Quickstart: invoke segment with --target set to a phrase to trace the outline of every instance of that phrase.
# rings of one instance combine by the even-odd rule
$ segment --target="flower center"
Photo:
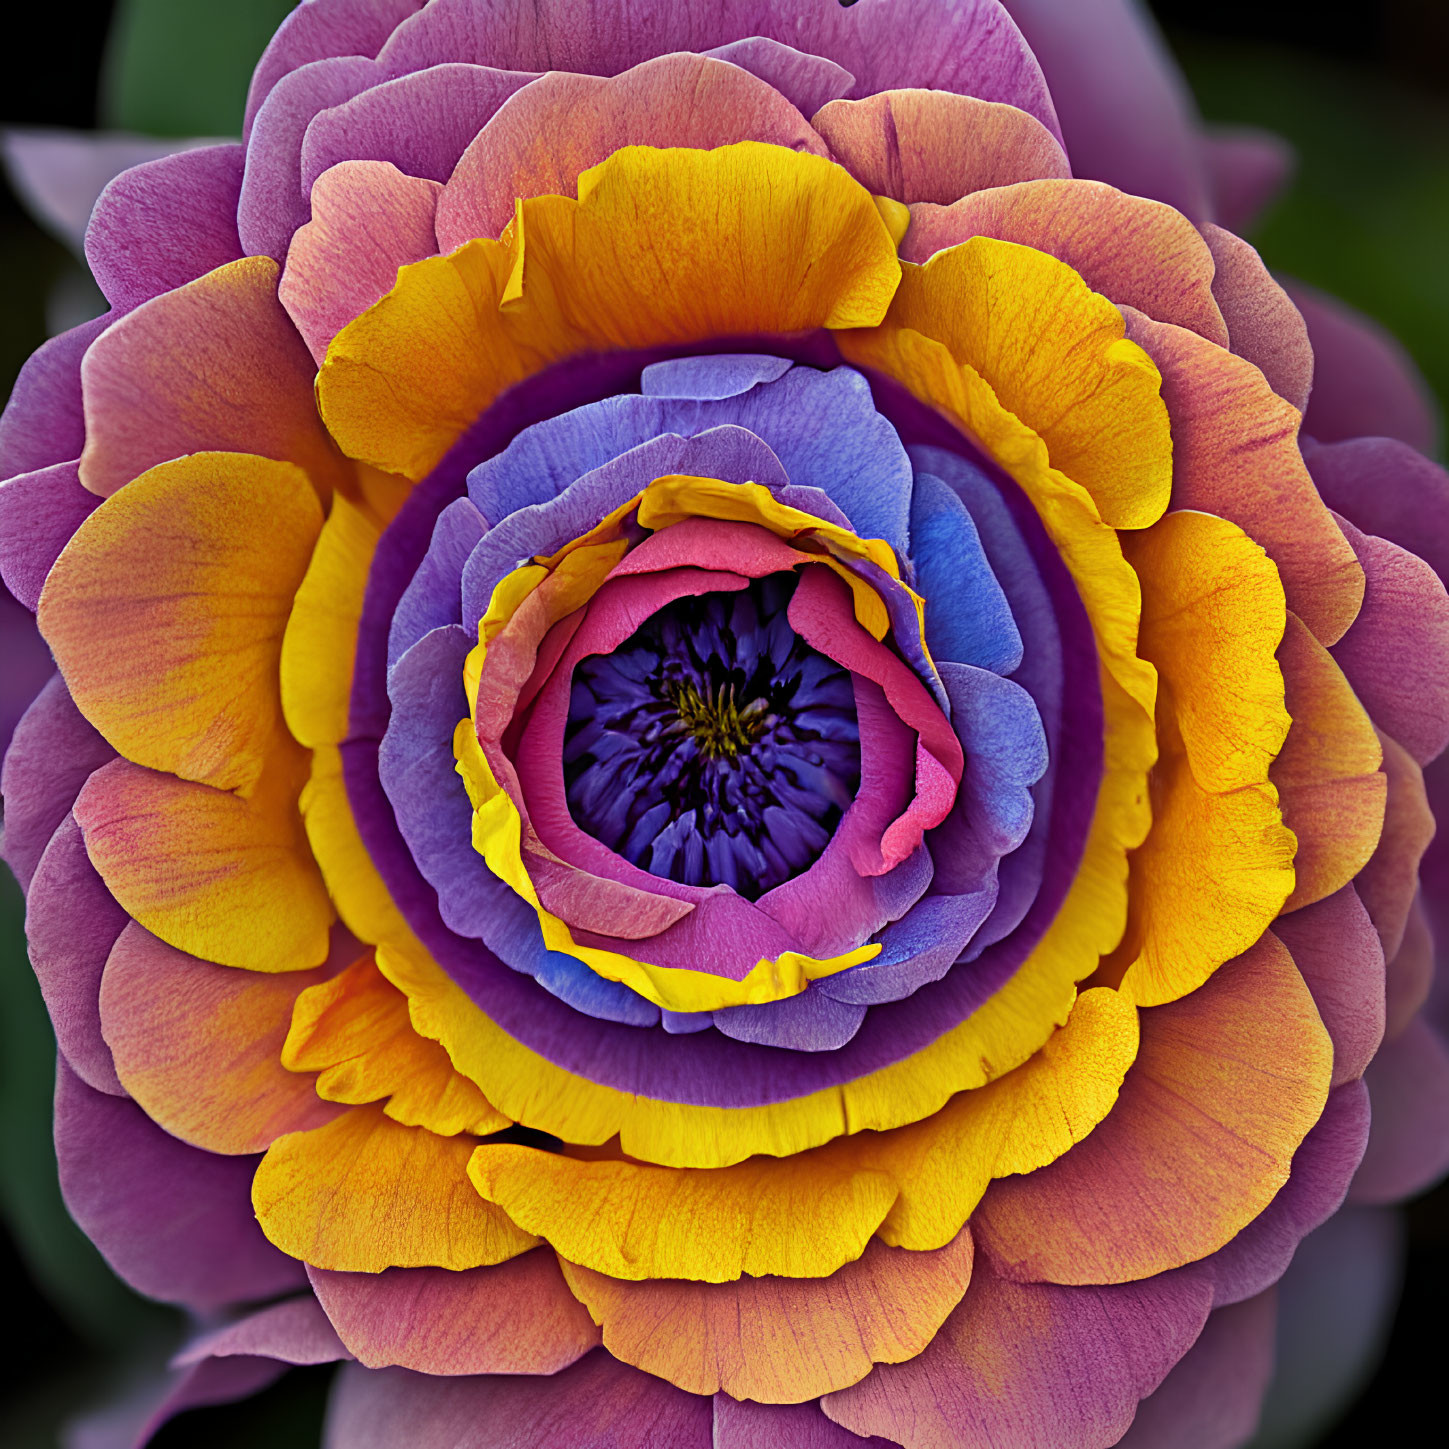
[[[578,825],[642,870],[692,886],[727,885],[752,900],[808,868],[821,854],[860,784],[860,746],[853,685],[848,671],[808,646],[790,626],[786,612],[797,580],[793,574],[774,574],[741,590],[682,598],[656,612],[612,654],[584,659],[573,674],[564,756],[567,800]]]

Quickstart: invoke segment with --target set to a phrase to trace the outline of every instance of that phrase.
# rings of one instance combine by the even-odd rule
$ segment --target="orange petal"
[[[1274,393],[1255,366],[1181,327],[1155,322],[1127,307],[1128,334],[1150,354],[1162,373],[1162,394],[1170,411],[1173,443],[1172,507],[1212,513],[1236,523],[1263,546],[1278,568],[1289,605],[1325,645],[1337,642],[1353,621],[1365,596],[1363,571],[1312,483],[1298,447],[1299,413]]]
[[[1288,1177],[1293,1153],[1322,1112],[1332,1071],[1332,1046],[1307,989],[1286,949],[1270,934],[1188,997],[1143,1012],[1141,1050],[1110,1116],[1086,1140],[1043,1170],[992,1184],[971,1222],[978,1241],[1009,1278],[1064,1284],[1123,1283],[1163,1272],[1215,1252],[1264,1209]]]
[[[1354,879],[1375,851],[1383,828],[1387,781],[1380,769],[1383,753],[1372,724],[1332,656],[1297,617],[1290,613],[1278,657],[1283,671],[1286,706],[1293,721],[1283,748],[1270,771],[1270,779],[1279,791],[1284,823],[1296,835],[1295,886],[1284,908],[1288,912],[1324,899]]]
[[[1291,299],[1272,277],[1255,248],[1231,232],[1209,223],[1200,229],[1214,260],[1213,292],[1227,324],[1230,350],[1259,368],[1275,392],[1300,412],[1305,410],[1313,376],[1313,355],[1304,321]],[[1177,321],[1173,318],[1158,317],[1162,321]]]
[[[497,237],[514,217],[515,198],[576,195],[579,175],[624,147],[639,145],[707,150],[742,141],[764,142],[824,156],[826,147],[798,109],[771,86],[742,68],[702,55],[680,53],[657,57],[616,75],[604,77],[554,71],[514,92],[484,125],[451,174],[438,207],[437,230],[440,250],[447,252],[474,238]]]
[[[302,340],[276,297],[278,266],[268,257],[249,257],[228,264],[139,306],[105,331],[87,352],[81,370],[86,439],[79,463],[83,486],[105,498],[158,463],[203,451],[247,452],[299,465],[324,497],[335,487],[350,487],[351,470],[337,452],[318,418],[313,396],[314,365]]]
[[[471,1138],[441,1136],[394,1122],[377,1107],[357,1107],[319,1129],[286,1135],[273,1143],[258,1168],[253,1184],[253,1206],[265,1234],[278,1248],[316,1268],[377,1273],[388,1267],[441,1267],[459,1270],[502,1262],[527,1250],[538,1241],[516,1227],[500,1209],[479,1199],[467,1180],[467,1164],[475,1144]]]
[[[310,1270],[313,1289],[344,1344],[368,1368],[398,1366],[433,1375],[511,1374],[555,1374],[599,1344],[601,1334],[586,1310],[570,1292],[553,1253],[541,1247],[496,1265],[457,1272],[439,1268],[389,1268],[378,1274]]]
[[[860,1259],[825,1279],[745,1278],[723,1285],[666,1280],[626,1283],[563,1261],[567,1283],[602,1328],[604,1346],[614,1357],[697,1394],[729,1393],[732,1397],[770,1403],[799,1403],[860,1381],[876,1363],[900,1363],[922,1353],[968,1288],[974,1256],[970,1233],[963,1230],[950,1244],[932,1252],[913,1252],[873,1242]]]
[[[316,1095],[334,1102],[361,1104],[388,1098],[384,1110],[395,1121],[447,1136],[463,1133],[483,1136],[511,1125],[511,1120],[491,1106],[476,1086],[454,1070],[443,1047],[412,1029],[405,996],[383,977],[369,956],[332,979],[312,986],[299,998],[279,1061],[294,1072],[318,1072]]]
[[[46,579],[37,618],[78,707],[116,749],[137,763],[225,789],[251,790],[285,733],[277,681],[283,631],[323,521],[316,495],[300,468],[247,454],[200,453],[154,468],[108,500],[81,524]]]
[[[251,799],[151,771],[126,761],[116,761],[91,776],[73,807],[92,863],[128,914],[168,944],[209,961],[261,971],[292,971],[314,967],[327,958],[333,911],[304,835],[287,780],[265,780]]]
[[[982,189],[1045,178],[1069,177],[1070,167],[1059,143],[1037,119],[1013,106],[938,90],[905,89],[881,92],[861,100],[834,100],[815,113],[811,124],[824,137],[836,159],[872,192],[906,203],[949,203]]]
[[[520,201],[514,224],[499,242],[483,240],[403,269],[392,292],[336,336],[318,379],[319,405],[333,435],[348,455],[416,480],[426,474],[499,392],[556,360],[580,352],[813,329],[875,326],[882,318],[900,277],[895,246],[868,193],[832,162],[779,147],[746,142],[713,150],[626,148],[579,177],[579,200],[546,196]]]
[[[297,995],[318,981],[321,971],[265,975],[207,963],[171,948],[133,921],[122,933],[107,961],[100,992],[101,1027],[124,1087],[152,1119],[174,1136],[207,1151],[231,1155],[261,1152],[279,1135],[321,1126],[339,1111],[318,1099],[311,1079],[286,1070],[279,1057]]]
[[[1229,334],[1213,293],[1214,267],[1211,251],[1193,225],[1172,207],[1087,180],[1027,181],[968,196],[945,208],[922,203],[911,209],[911,225],[901,246],[902,259],[922,263],[935,252],[977,235],[1034,247],[1065,262],[1091,287],[1118,305],[1131,306],[1157,320],[1189,328],[1211,341],[1227,346]]]

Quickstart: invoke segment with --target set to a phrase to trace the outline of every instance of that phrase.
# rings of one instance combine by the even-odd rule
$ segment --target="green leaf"
[[[294,6],[293,0],[227,0],[223,3],[200,3],[196,0],[118,0],[105,60],[101,101],[102,124],[115,128],[167,136],[227,136],[240,134],[246,92],[254,66],[277,27]]]

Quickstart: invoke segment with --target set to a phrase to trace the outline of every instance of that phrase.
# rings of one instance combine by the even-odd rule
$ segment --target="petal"
[[[521,203],[521,220],[505,243],[482,241],[406,269],[393,292],[337,336],[319,378],[319,402],[328,426],[347,453],[407,477],[422,477],[498,393],[554,358],[603,345],[613,348],[743,334],[875,324],[882,316],[899,274],[894,247],[869,195],[839,168],[821,159],[751,142],[712,151],[625,149],[581,178],[582,199],[538,198]],[[683,216],[712,216],[708,244],[675,234]],[[591,299],[587,310],[563,309],[559,290]]]
[[[1000,187],[962,199],[945,208],[917,204],[900,251],[904,259],[923,263],[935,252],[979,235],[1030,246],[1064,261],[1092,287],[1118,305],[1129,305],[1159,321],[1187,327],[1211,341],[1226,346],[1229,334],[1214,294],[1214,263],[1209,247],[1189,221],[1173,208],[1093,181],[1045,180]]]
[[[62,1192],[69,1211],[121,1278],[145,1295],[207,1311],[231,1302],[271,1298],[305,1282],[300,1265],[283,1256],[263,1237],[252,1214],[248,1191],[256,1160],[204,1153],[164,1133],[135,1103],[91,1091],[61,1061],[57,1073],[56,1146]]]
[[[77,464],[71,461],[17,476],[0,485],[0,574],[5,586],[26,608],[34,612],[46,578],[64,548],[83,521],[101,502],[79,483]]]
[[[115,748],[136,763],[225,789],[251,790],[285,737],[277,680],[284,629],[323,520],[316,496],[301,469],[251,456],[201,453],[153,469],[111,498],[82,524],[51,572],[39,602],[38,620],[78,706]]]
[[[309,1270],[314,1290],[343,1341],[364,1366],[374,1369],[397,1366],[432,1375],[511,1374],[556,1374],[600,1343],[600,1333],[586,1310],[570,1292],[553,1253],[541,1247],[494,1266],[455,1271],[441,1268],[389,1268],[378,1274]]]
[[[335,1380],[325,1431],[327,1449],[393,1449],[404,1442],[411,1449],[455,1449],[480,1443],[479,1434],[486,1431],[488,1449],[532,1449],[551,1444],[588,1449],[711,1449],[711,1406],[708,1402],[616,1362],[600,1349],[569,1368],[548,1377],[493,1375],[453,1378],[416,1374],[400,1368],[373,1370],[348,1365]]]
[[[1381,436],[1399,439],[1422,453],[1433,454],[1439,426],[1430,392],[1402,345],[1376,322],[1325,293],[1292,279],[1286,287],[1308,326],[1315,362],[1314,386],[1304,421],[1304,432],[1324,443],[1365,436]]]
[[[0,478],[43,469],[78,458],[86,438],[80,383],[81,361],[95,338],[115,319],[109,313],[47,340],[24,362],[0,419]]]
[[[1299,413],[1270,390],[1265,378],[1252,364],[1179,327],[1153,322],[1128,309],[1129,335],[1144,347],[1162,371],[1162,391],[1172,417],[1173,449],[1172,507],[1201,510],[1234,521],[1267,550],[1281,576],[1288,604],[1324,644],[1334,644],[1352,622],[1364,597],[1362,572],[1317,494],[1297,446]]]
[[[721,1393],[714,1398],[714,1449],[889,1449],[895,1449],[894,1442],[876,1437],[862,1438],[828,1419],[819,1404],[775,1405],[735,1400]]]
[[[483,1136],[511,1125],[511,1121],[489,1104],[475,1085],[455,1071],[442,1047],[412,1029],[405,997],[381,975],[370,957],[363,958],[329,981],[310,985],[291,1015],[284,1046],[277,1044],[279,1062],[292,1072],[317,1072],[316,1094],[328,1101],[358,1105],[388,1097],[384,1110],[393,1120],[446,1136],[464,1132]]]
[[[1382,831],[1388,784],[1380,770],[1384,753],[1368,716],[1332,656],[1291,612],[1278,656],[1283,672],[1286,705],[1293,722],[1282,750],[1268,774],[1279,792],[1284,823],[1297,837],[1294,890],[1284,907],[1290,911],[1320,900],[1352,881],[1377,849]]]
[[[757,35],[709,48],[704,54],[739,66],[772,86],[806,116],[812,116],[824,105],[848,93],[855,85],[855,76],[839,64],[823,56],[794,48],[777,40]]]
[[[235,143],[188,150],[138,165],[114,177],[100,194],[86,230],[86,257],[98,284],[113,308],[122,313],[243,256],[235,221],[245,150]]]
[[[496,237],[514,217],[515,198],[550,195],[573,197],[581,174],[626,146],[713,148],[751,139],[824,156],[825,145],[800,113],[766,82],[727,62],[696,55],[663,55],[610,78],[552,72],[511,96],[483,126],[449,178],[438,208],[437,230],[440,249],[447,252],[477,237]]]
[[[69,814],[78,792],[90,774],[114,757],[113,751],[76,708],[59,675],[53,675],[15,727],[0,778],[4,799],[3,856],[23,888],[27,890],[41,857],[56,831]]]
[[[106,888],[88,858],[79,826],[67,813],[41,857],[27,893],[26,928],[30,957],[65,1062],[89,1088],[117,1096],[125,1096],[110,1050],[103,1039],[98,1004],[99,989],[107,956],[127,923],[127,915]]]
[[[1420,1192],[1440,1178],[1449,1166],[1449,1050],[1438,1030],[1420,1018],[1380,1050],[1365,1075],[1374,1114],[1367,1151],[1352,1187],[1351,1200],[1357,1203],[1390,1203]]]
[[[303,970],[326,959],[332,909],[291,801],[270,791],[249,800],[211,787],[185,782],[118,760],[92,775],[75,803],[75,815],[86,837],[86,848],[104,881],[132,917],[173,946],[207,960],[257,970]]]
[[[1276,1294],[1272,1290],[1213,1312],[1192,1348],[1174,1367],[1159,1387],[1140,1404],[1131,1428],[1119,1442],[1120,1449],[1238,1449],[1250,1439],[1256,1426],[1275,1361]]]
[[[938,90],[892,90],[860,100],[835,100],[813,115],[812,122],[837,160],[871,191],[907,204],[923,202],[947,204],[981,189],[1040,179],[1070,176],[1067,159],[1053,134],[1031,115],[1010,106]]]
[[[300,465],[320,492],[347,481],[347,472],[317,417],[311,389],[316,369],[276,296],[278,267],[267,258],[246,258],[146,302],[104,332],[86,355],[82,366],[86,435],[79,468],[82,484],[106,498],[156,464],[199,451],[231,451],[257,454]]]
[[[1103,1449],[1121,1439],[1141,1398],[1154,1391],[1195,1340],[1207,1316],[1211,1298],[1202,1286],[1169,1278],[1110,1287],[1077,1288],[1014,1283],[997,1275],[989,1261],[979,1261],[970,1291],[925,1353],[902,1365],[877,1367],[863,1382],[821,1401],[827,1415],[860,1435],[875,1433],[918,1449],[955,1449],[964,1444],[992,1445],[994,1449]]]
[[[1249,233],[1263,208],[1278,194],[1293,172],[1297,158],[1291,144],[1277,134],[1249,126],[1208,125],[1200,142],[1217,218],[1229,230],[1240,235]]]
[[[860,1381],[877,1362],[901,1363],[923,1352],[968,1288],[973,1254],[970,1234],[964,1230],[952,1243],[933,1252],[917,1253],[872,1243],[861,1258],[824,1279],[742,1278],[726,1285],[665,1280],[628,1283],[563,1262],[568,1285],[602,1327],[604,1346],[613,1356],[696,1394],[728,1393],[732,1398],[797,1404]]]
[[[1436,822],[1426,797],[1423,773],[1406,751],[1386,735],[1381,735],[1384,773],[1388,783],[1383,832],[1375,852],[1356,878],[1354,884],[1383,942],[1386,959],[1393,959],[1403,942],[1409,912],[1417,890],[1419,863],[1435,834]]]
[[[1213,292],[1227,324],[1231,351],[1258,366],[1275,392],[1302,413],[1306,407],[1313,379],[1313,355],[1304,321],[1290,298],[1268,272],[1256,249],[1224,228],[1208,224],[1201,229],[1214,261]]]
[[[123,1086],[155,1122],[177,1137],[207,1151],[231,1155],[261,1153],[281,1134],[320,1126],[338,1112],[317,1099],[311,1078],[285,1070],[279,1057],[297,995],[317,980],[320,971],[266,975],[214,965],[174,950],[131,921],[110,952],[100,990],[101,1025]]]
[[[1290,951],[1307,984],[1334,1046],[1333,1086],[1361,1077],[1383,1039],[1385,1027],[1385,964],[1382,944],[1356,891],[1350,884],[1312,905],[1281,916],[1273,925],[1273,932]]]
[[[1391,438],[1361,437],[1326,445],[1304,440],[1303,452],[1317,487],[1327,505],[1365,533],[1384,538],[1425,559],[1441,578],[1449,578],[1449,472],[1408,445]]]
[[[477,65],[446,63],[374,84],[352,98],[320,111],[307,126],[301,149],[301,184],[311,195],[314,217],[317,203],[316,180],[333,165],[361,160],[389,163],[406,176],[445,184],[469,144],[500,106],[514,92],[538,77],[532,74]]]
[[[387,162],[348,160],[324,172],[313,187],[311,219],[293,235],[277,294],[320,367],[335,334],[393,288],[399,269],[438,252],[433,222],[440,188],[437,183],[405,175]]]
[[[1342,526],[1365,572],[1366,588],[1363,606],[1350,629],[1333,648],[1334,657],[1377,726],[1403,746],[1422,765],[1439,754],[1449,742],[1449,593],[1430,565],[1397,544],[1363,533],[1345,519]]]
[[[1106,522],[1118,528],[1146,527],[1167,505],[1171,470],[1168,413],[1158,395],[1160,380],[1156,368],[1137,346],[1124,340],[1122,316],[1110,302],[1092,291],[1071,268],[1033,248],[979,236],[934,256],[922,268],[907,267],[890,313],[892,322],[943,342],[958,361],[969,364],[992,386],[1001,404],[1042,437],[1054,467],[1088,491]]]
[[[1046,75],[1076,175],[1108,182],[1127,192],[1164,201],[1195,220],[1204,217],[1208,201],[1191,97],[1155,25],[1138,6],[1119,0],[1083,0],[1069,7],[1058,0],[1004,0],[1004,7],[1020,27]]]
[[[1043,1170],[993,1184],[973,1220],[973,1231],[1004,1273],[1025,1281],[1044,1279],[1061,1283],[1124,1282],[1176,1267],[1216,1250],[1262,1211],[1288,1178],[1293,1154],[1322,1111],[1332,1067],[1332,1049],[1310,996],[1287,951],[1269,936],[1191,995],[1144,1013],[1141,1050],[1112,1113],[1086,1140]]]
[[[269,1238],[290,1255],[318,1268],[375,1273],[390,1266],[465,1269],[501,1262],[527,1250],[537,1241],[515,1227],[500,1210],[479,1200],[468,1183],[466,1169],[474,1144],[471,1139],[442,1136],[393,1122],[377,1108],[355,1107],[324,1127],[285,1136],[273,1143],[256,1171],[252,1197],[258,1221]]]

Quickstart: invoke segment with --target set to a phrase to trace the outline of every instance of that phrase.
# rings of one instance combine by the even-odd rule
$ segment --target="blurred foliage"
[[[255,61],[283,18],[295,7],[292,0],[118,0],[101,82],[101,125],[163,136],[225,136],[239,133],[247,88]]]
[[[1298,151],[1299,166],[1291,185],[1250,235],[1270,265],[1334,294],[1380,321],[1406,345],[1443,404],[1449,404],[1449,211],[1449,103],[1415,86],[1349,63],[1297,50],[1214,41],[1174,32],[1172,40],[1207,121],[1261,125],[1287,138]]]

